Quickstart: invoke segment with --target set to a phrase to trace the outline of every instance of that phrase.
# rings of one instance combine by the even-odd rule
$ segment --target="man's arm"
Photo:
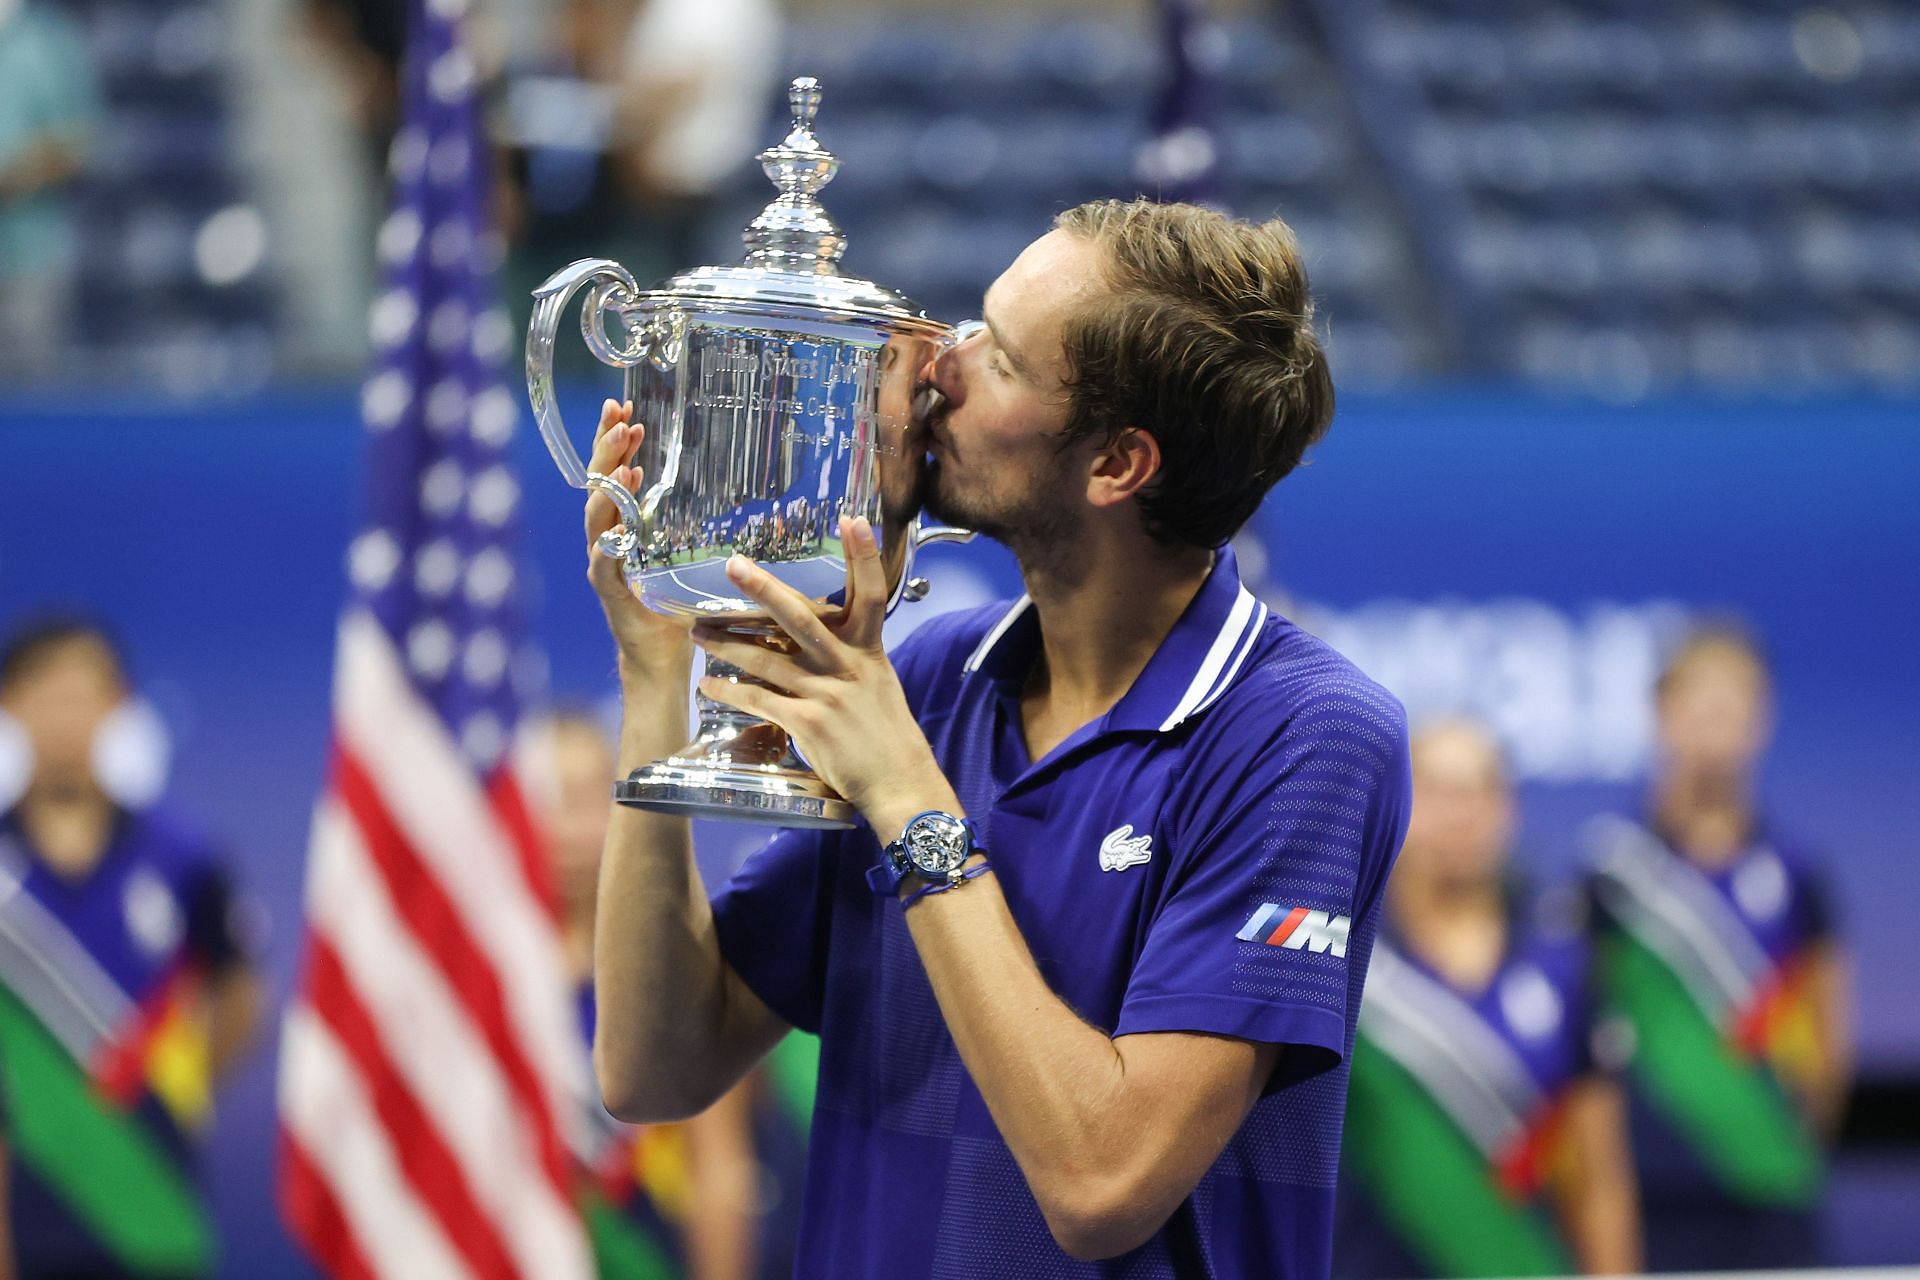
[[[1567,1148],[1571,1156],[1557,1198],[1562,1221],[1582,1273],[1591,1275],[1617,1275],[1637,1272],[1641,1267],[1640,1229],[1634,1175],[1628,1146],[1624,1098],[1618,1083],[1597,1075],[1577,1083],[1567,1101]]]
[[[204,1006],[206,1011],[209,1072],[213,1079],[220,1080],[253,1043],[265,1006],[265,993],[260,978],[250,965],[241,962],[210,978],[204,996]]]
[[[618,806],[611,817],[600,874],[593,973],[600,1010],[592,1057],[605,1105],[612,1114],[636,1123],[684,1119],[711,1105],[789,1029],[747,987],[721,955],[708,898],[693,859],[690,822],[684,819]],[[589,580],[601,601],[618,647],[624,710],[618,764],[623,773],[677,751],[686,741],[691,650],[683,630],[648,610],[633,597],[616,562],[594,551],[595,540],[619,518],[611,502],[596,492],[586,504]],[[642,428],[629,424],[632,406],[604,405],[590,468],[637,490],[642,477],[625,463],[639,446]]]
[[[1048,987],[1027,948],[996,881],[989,875],[919,901],[907,914],[908,925],[955,1045],[1062,1249],[1080,1259],[1099,1259],[1134,1249],[1159,1230],[1219,1155],[1257,1101],[1280,1055],[1280,1046],[1175,1031],[1111,1037],[1084,1022]]]
[[[1843,948],[1831,938],[1816,944],[1808,958],[1807,992],[1819,1045],[1816,1068],[1806,1083],[1808,1106],[1818,1132],[1830,1142],[1837,1136],[1845,1115],[1852,1082],[1855,1056],[1850,971]]]
[[[1279,1061],[1279,1046],[1182,1031],[1112,1037],[1082,1021],[1045,983],[992,875],[916,903],[907,921],[956,1048],[1062,1248],[1080,1258],[1108,1257],[1138,1246],[1160,1228],[1237,1131]],[[914,720],[879,638],[886,587],[873,535],[863,522],[844,522],[850,574],[847,614],[837,623],[823,621],[794,593],[739,558],[728,566],[734,583],[764,606],[796,643],[795,654],[782,654],[707,630],[695,631],[698,644],[773,686],[706,681],[706,693],[781,725],[805,745],[810,761],[881,832],[898,832],[914,814],[931,808],[962,815],[960,804]]]

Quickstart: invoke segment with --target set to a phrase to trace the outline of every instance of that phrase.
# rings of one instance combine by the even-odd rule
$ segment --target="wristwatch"
[[[921,812],[907,822],[899,838],[885,846],[881,862],[868,873],[869,884],[879,894],[897,896],[903,882],[910,876],[954,886],[966,877],[962,867],[975,849],[975,827],[970,820],[937,810]]]

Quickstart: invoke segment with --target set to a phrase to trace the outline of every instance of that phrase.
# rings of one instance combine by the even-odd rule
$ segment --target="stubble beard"
[[[1060,468],[1050,466],[1044,475],[1035,477],[1024,493],[1010,496],[958,486],[939,458],[929,460],[921,488],[926,512],[941,522],[972,530],[1007,546],[1026,572],[1058,577],[1071,575],[1072,548],[1077,541],[1078,524],[1076,504],[1060,482]]]

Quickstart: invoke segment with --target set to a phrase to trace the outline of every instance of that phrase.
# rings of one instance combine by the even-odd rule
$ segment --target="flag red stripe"
[[[409,1182],[442,1224],[445,1236],[482,1277],[513,1277],[520,1274],[491,1220],[475,1196],[463,1170],[385,1052],[377,1028],[357,996],[331,943],[321,932],[308,933],[307,1002],[322,1018],[358,1071],[376,1114],[393,1139],[396,1157]]]
[[[279,1187],[282,1216],[303,1248],[331,1280],[379,1280],[362,1251],[350,1221],[324,1177],[294,1137],[282,1127],[279,1136]]]
[[[558,923],[558,908],[547,856],[517,780],[509,768],[502,766],[487,780],[487,794],[493,810],[519,858],[520,870],[530,895]]]
[[[400,917],[439,969],[489,1047],[532,1129],[542,1166],[557,1192],[565,1199],[571,1198],[568,1164],[558,1136],[557,1125],[533,1067],[511,1033],[499,977],[490,959],[473,939],[451,899],[388,814],[368,773],[343,744],[337,744],[334,755],[334,791],[353,821]]]

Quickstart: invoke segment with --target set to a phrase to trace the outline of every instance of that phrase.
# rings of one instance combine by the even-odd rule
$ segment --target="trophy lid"
[[[679,273],[646,293],[645,297],[695,311],[724,308],[806,318],[820,315],[887,322],[893,327],[945,329],[907,296],[873,282],[842,274],[838,267],[847,239],[815,197],[836,174],[841,161],[819,143],[811,128],[822,97],[817,79],[804,75],[793,80],[787,92],[793,123],[782,141],[758,154],[762,169],[779,193],[742,232],[747,254],[739,265],[702,267]]]

